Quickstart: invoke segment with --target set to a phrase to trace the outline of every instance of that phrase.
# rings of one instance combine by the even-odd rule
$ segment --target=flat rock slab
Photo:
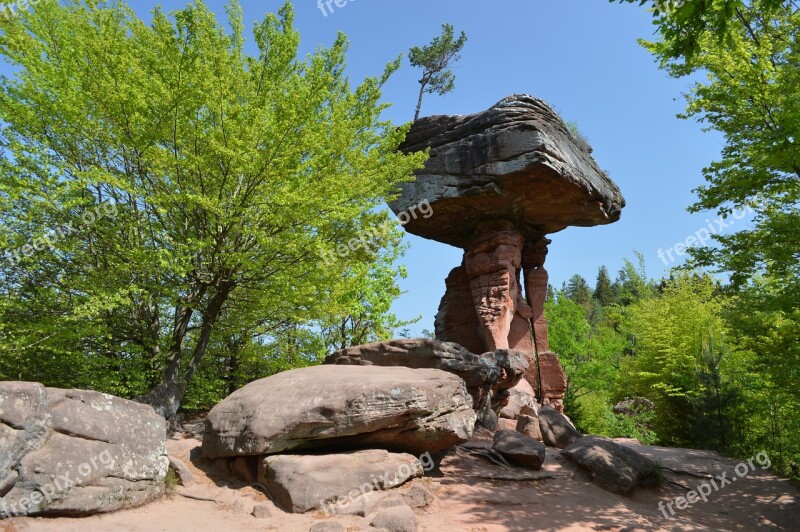
[[[458,344],[430,339],[396,339],[390,341],[380,342],[356,346],[338,351],[326,357],[325,364],[348,365],[372,365],[386,367],[407,367],[417,369],[438,369],[457,375],[464,380],[475,405],[481,404],[487,391],[491,389],[496,396],[498,392],[511,388],[520,382],[528,367],[528,359],[524,353],[508,350],[498,350],[476,355]]]
[[[431,339],[398,339],[356,346],[338,351],[326,357],[325,364],[351,365],[401,366],[418,369],[438,369],[458,375],[466,382],[468,388],[476,388],[493,384],[500,378],[500,371],[495,360],[472,353],[460,345]]]
[[[254,382],[235,392],[211,410],[207,418],[203,442],[203,454],[209,458],[273,454],[288,451],[319,448],[354,449],[379,448],[418,455],[441,451],[468,440],[472,434],[476,418],[471,399],[461,378],[441,370],[392,367],[324,365],[288,371]]]
[[[418,120],[413,125],[400,149],[407,153],[430,149],[430,157],[423,169],[416,172],[416,181],[401,185],[401,195],[389,205],[395,213],[408,221],[404,227],[413,234],[463,248],[468,247],[481,223],[490,219],[505,219],[513,222],[527,239],[534,240],[546,234],[557,232],[568,226],[593,226],[617,221],[625,204],[619,189],[594,161],[589,147],[570,133],[562,120],[543,100],[527,95],[513,95],[502,100],[489,109],[472,115],[434,116]]]
[[[0,382],[0,476],[3,496],[0,500],[0,515],[66,515],[81,516],[133,507],[156,499],[164,493],[164,481],[169,465],[165,447],[167,423],[151,407],[98,392],[47,388],[38,383]]]
[[[348,453],[324,455],[281,455],[265,457],[260,463],[258,479],[268,490],[273,499],[286,510],[296,513],[303,513],[319,508],[334,513],[337,506],[352,505],[364,496],[374,492],[399,486],[412,478],[421,477],[424,473],[422,465],[413,455],[402,453],[393,453],[383,450],[367,450]]]
[[[599,486],[614,493],[625,495],[630,493],[640,485],[654,485],[656,481],[655,475],[656,463],[630,448],[618,444],[608,439],[590,436],[581,438],[562,450],[562,454],[579,466],[589,471],[593,481]]]

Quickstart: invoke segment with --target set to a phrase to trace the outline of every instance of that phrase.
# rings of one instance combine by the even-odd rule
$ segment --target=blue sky
[[[483,110],[508,94],[528,93],[544,99],[558,110],[564,119],[576,121],[593,146],[595,158],[619,185],[628,203],[618,224],[592,228],[571,228],[553,235],[547,267],[556,287],[577,272],[594,284],[598,268],[606,264],[613,277],[635,250],[643,252],[650,276],[660,276],[668,270],[658,254],[705,227],[712,213],[690,215],[685,208],[694,201],[692,189],[703,183],[701,169],[719,155],[723,139],[716,133],[703,132],[701,124],[676,118],[685,106],[681,95],[688,90],[689,81],[672,79],[658,69],[651,55],[637,44],[637,39],[654,37],[650,15],[640,6],[612,4],[604,0],[514,0],[487,2],[448,0],[408,0],[404,1],[354,0],[324,17],[314,0],[297,1],[297,23],[306,49],[332,42],[337,31],[345,31],[352,43],[348,60],[353,80],[378,73],[385,63],[412,46],[427,43],[447,21],[470,36],[459,63],[455,66],[456,90],[447,96],[427,96],[422,114],[465,114]],[[444,278],[461,260],[461,250],[410,236],[411,248],[404,260],[410,276],[402,285],[406,293],[394,306],[400,317],[424,316],[415,330],[431,328],[444,288]],[[402,70],[386,85],[385,98],[394,104],[388,116],[400,123],[413,117],[420,75],[405,62]],[[245,2],[246,13],[253,17],[265,4]]]
[[[413,46],[425,44],[440,31],[441,25],[447,21],[470,36],[459,63],[455,64],[456,91],[443,97],[428,95],[422,114],[467,114],[485,109],[502,98],[513,93],[528,93],[546,100],[567,120],[576,121],[594,149],[594,157],[620,187],[628,203],[618,223],[594,228],[571,228],[553,235],[547,267],[556,287],[577,272],[593,285],[599,267],[606,264],[613,277],[636,249],[644,254],[649,275],[658,277],[668,270],[657,251],[669,249],[704,227],[717,216],[707,213],[690,215],[685,208],[695,200],[691,189],[703,184],[701,169],[719,155],[723,139],[716,133],[703,132],[700,124],[675,118],[685,107],[681,94],[689,89],[689,81],[672,79],[658,69],[651,55],[637,44],[637,39],[654,36],[650,16],[641,6],[610,4],[607,0],[499,0],[492,2],[453,0],[340,0],[325,17],[315,0],[296,0],[296,25],[301,33],[303,54],[332,43],[340,30],[349,36],[351,46],[348,58],[349,72],[354,84],[366,76],[380,74],[387,63]],[[410,249],[403,261],[410,275],[401,285],[406,292],[394,307],[400,318],[424,317],[412,330],[431,329],[448,272],[461,262],[461,250],[409,236]],[[405,61],[403,67],[385,86],[385,101],[394,104],[386,115],[398,124],[412,119],[417,96],[419,73]],[[242,0],[248,30],[269,11],[276,11],[283,0]],[[158,3],[145,0],[133,0],[131,4],[142,18]],[[184,7],[186,0],[161,2],[166,10]],[[207,2],[223,18],[224,1]]]

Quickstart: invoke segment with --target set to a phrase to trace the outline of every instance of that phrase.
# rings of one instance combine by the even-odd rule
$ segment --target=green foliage
[[[723,378],[722,364],[725,353],[715,342],[713,329],[702,345],[701,362],[696,371],[700,388],[700,394],[691,401],[697,416],[694,428],[694,441],[704,447],[720,450],[728,450],[731,433],[731,425],[734,421],[733,416],[729,415],[733,406],[739,402],[740,398],[739,391]]]
[[[327,353],[353,346],[373,342],[390,340],[395,331],[417,322],[420,318],[409,321],[399,320],[390,310],[393,301],[400,296],[401,292],[397,284],[398,280],[406,277],[406,269],[395,267],[394,262],[405,251],[400,245],[402,237],[400,229],[393,231],[394,245],[372,265],[365,265],[368,270],[366,277],[359,283],[359,276],[350,274],[354,279],[350,290],[340,295],[342,306],[347,311],[337,314],[333,313],[315,322],[321,330],[321,334]]]
[[[691,411],[691,401],[697,397],[700,387],[695,369],[700,362],[703,344],[709,330],[724,331],[721,301],[715,295],[715,285],[710,278],[697,278],[684,274],[669,281],[660,298],[649,298],[632,305],[628,310],[626,322],[627,331],[634,338],[633,355],[624,359],[621,366],[621,381],[625,382],[624,395],[648,398],[656,404],[655,430],[664,441],[677,445],[687,445],[691,440],[691,420],[686,414]],[[617,399],[624,399],[621,391]]]
[[[576,143],[580,148],[588,153],[592,153],[592,149],[589,142],[588,138],[586,136],[581,130],[577,122],[575,121],[566,121],[565,124],[569,132],[572,136]]]
[[[663,464],[659,461],[657,461],[653,470],[652,475],[655,480],[657,486],[662,486],[664,482],[664,468]]]
[[[601,266],[598,272],[596,284],[593,295],[594,299],[598,301],[601,306],[609,306],[615,302],[614,289],[609,275],[608,270],[605,266]]]
[[[746,457],[765,449],[770,450],[774,463],[786,466],[797,456],[796,403],[788,398],[797,390],[782,380],[783,389],[776,386],[757,355],[764,342],[749,335],[774,329],[776,343],[786,330],[784,321],[767,325],[762,319],[776,319],[776,315],[745,312],[748,307],[742,295],[734,295],[709,276],[691,272],[674,272],[672,276],[657,283],[647,279],[642,268],[628,261],[612,285],[626,304],[601,305],[595,298],[591,306],[581,306],[561,292],[548,299],[545,308],[550,327],[550,347],[560,355],[568,377],[565,410],[582,431],[614,437],[632,437],[644,442],[711,448]],[[614,404],[630,397],[642,397],[653,402],[654,408],[623,414],[614,414]],[[601,308],[601,319],[593,320],[594,305]]]
[[[574,302],[580,305],[585,306],[589,305],[593,294],[586,280],[580,275],[577,274],[572,276],[566,284],[563,290],[565,296]]]
[[[591,392],[580,397],[575,401],[579,414],[576,419],[573,408],[568,411],[579,430],[585,433],[603,435],[609,437],[634,438],[645,444],[652,444],[657,443],[658,439],[652,428],[652,422],[654,418],[654,412],[638,412],[631,415],[615,414],[613,410],[613,405],[608,394]]]
[[[593,423],[591,419],[597,412],[587,403],[592,400],[606,401],[612,392],[615,382],[620,360],[627,345],[625,338],[610,327],[603,323],[590,323],[588,310],[569,298],[561,291],[545,302],[545,315],[549,322],[549,339],[550,347],[554,352],[558,353],[568,379],[568,387],[565,399],[565,410],[578,426],[589,432],[604,433],[603,425]]]
[[[652,11],[655,25],[670,44],[665,51],[665,58],[691,60],[702,51],[704,40],[712,39],[721,46],[729,42],[731,31],[734,31],[734,22],[744,9],[754,5],[761,9],[773,9],[780,6],[793,5],[792,0],[765,0],[747,2],[740,0],[608,0],[613,3],[637,3],[641,6],[652,4]]]
[[[730,413],[725,416],[717,415],[716,429],[732,434],[730,441],[715,441],[714,446],[727,444],[742,457],[767,448],[778,471],[788,472],[788,463],[800,456],[800,399],[796,390],[800,343],[800,315],[796,306],[800,296],[800,162],[800,99],[796,98],[800,77],[800,50],[797,45],[800,28],[800,6],[793,0],[694,0],[653,14],[659,39],[643,43],[672,77],[694,77],[683,118],[694,118],[725,135],[721,158],[704,169],[705,185],[697,189],[698,201],[689,208],[695,212],[713,210],[723,217],[736,216],[744,208],[754,210],[753,221],[736,233],[715,236],[716,246],[693,249],[694,264],[729,274],[731,283],[724,313],[729,326],[727,346],[735,345],[752,355],[743,360],[727,349],[716,370],[714,361],[705,360],[699,376],[707,392],[695,399],[697,408],[704,410],[723,404]],[[713,418],[700,415],[698,431]],[[723,384],[727,374],[729,388],[710,391]]]
[[[655,284],[648,279],[645,267],[645,260],[642,252],[634,252],[637,261],[636,265],[628,259],[624,259],[624,265],[613,285],[614,296],[614,300],[622,306],[627,306],[647,298],[651,297],[656,293]]]
[[[174,469],[170,467],[168,470],[164,480],[165,486],[165,496],[170,499],[173,499],[177,493],[177,489],[180,482],[179,477]]]
[[[412,47],[409,52],[409,59],[412,66],[422,68],[424,73],[419,81],[421,86],[415,116],[415,120],[419,118],[424,93],[435,93],[443,95],[453,91],[455,87],[455,76],[450,67],[451,63],[458,61],[460,58],[459,54],[467,41],[467,35],[462,31],[459,37],[455,37],[454,27],[450,24],[443,24],[441,34],[433,39],[429,44],[422,47]]]
[[[703,171],[707,185],[697,188],[698,200],[691,211],[716,210],[720,215],[729,216],[735,209],[748,207],[756,210],[752,227],[717,239],[722,245],[718,248],[704,248],[695,253],[700,263],[730,272],[734,286],[740,286],[751,280],[755,271],[785,281],[788,290],[797,297],[800,257],[794,251],[800,243],[800,185],[800,100],[795,96],[800,79],[800,51],[794,44],[800,35],[800,8],[790,2],[773,6],[774,2],[755,1],[738,7],[728,25],[725,42],[706,36],[699,41],[700,49],[689,64],[667,59],[673,39],[647,44],[648,49],[663,60],[663,66],[673,77],[684,77],[698,71],[706,72],[705,81],[696,81],[687,97],[688,105],[685,117],[694,117],[724,134],[726,141],[721,158]]]
[[[0,80],[0,137],[5,148],[0,159],[0,242],[14,252],[66,225],[75,226],[52,243],[22,255],[6,254],[0,261],[0,375],[100,389],[128,396],[150,390],[149,400],[171,412],[178,405],[160,403],[165,396],[180,398],[211,351],[221,352],[229,337],[244,349],[287,323],[310,327],[316,320],[357,311],[356,298],[375,316],[396,289],[388,274],[372,270],[386,249],[393,258],[396,240],[384,234],[344,256],[336,253],[339,246],[390,222],[386,213],[375,209],[424,162],[425,154],[403,155],[396,150],[408,130],[382,120],[381,86],[400,65],[398,58],[383,73],[352,88],[345,73],[346,38],[341,34],[330,48],[320,48],[303,60],[298,58],[299,37],[290,3],[254,26],[257,55],[245,54],[242,10],[235,1],[228,6],[229,24],[220,24],[201,1],[168,15],[156,7],[149,27],[122,3],[43,0],[35,8],[1,24],[0,52],[16,69],[16,76]],[[85,215],[110,205],[114,212],[87,223]],[[389,283],[389,291],[377,295],[376,275]],[[318,266],[327,256],[336,258],[324,268]],[[217,393],[209,384],[200,395]]]

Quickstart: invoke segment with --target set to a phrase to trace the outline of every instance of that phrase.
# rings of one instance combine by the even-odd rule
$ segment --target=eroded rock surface
[[[349,365],[325,365],[287,371],[249,384],[231,395],[211,410],[207,418],[203,442],[203,454],[209,458],[260,455],[315,448],[334,447],[339,449],[378,448],[417,454],[438,452],[468,440],[472,434],[476,418],[471,399],[461,378],[441,370]]]
[[[534,240],[570,226],[593,226],[617,221],[625,202],[618,188],[598,166],[587,149],[572,136],[561,119],[543,100],[527,95],[513,95],[502,100],[487,110],[473,115],[435,116],[420,119],[413,125],[401,149],[407,153],[431,148],[431,156],[424,168],[418,171],[415,182],[401,184],[401,195],[390,205],[396,213],[405,212],[426,201],[430,203],[434,214],[430,219],[412,219],[405,227],[410,233],[465,249],[473,242],[477,226],[488,220],[501,219],[513,221],[526,240]]]
[[[509,395],[505,404],[499,412],[499,417],[516,420],[525,415],[537,417],[539,408],[533,388],[527,380],[521,379],[519,383],[509,390]]]
[[[493,442],[493,449],[499,453],[507,460],[511,463],[519,466],[536,470],[541,469],[546,457],[546,449],[544,444],[524,434],[519,433],[515,430],[501,430],[495,434]]]
[[[165,451],[166,421],[155,413],[151,407],[98,392],[47,388],[37,383],[15,382],[0,382],[0,507],[0,517],[11,515],[88,515],[141,505],[162,495],[169,462]]]
[[[526,378],[537,391],[541,402],[562,411],[566,381],[556,355],[550,352],[543,309],[549,275],[543,267],[549,241],[545,236],[571,226],[591,226],[616,222],[625,203],[617,186],[596,164],[586,143],[575,138],[554,111],[544,101],[524,94],[505,98],[486,111],[466,116],[434,116],[415,121],[400,149],[406,153],[430,149],[430,156],[423,169],[417,171],[415,181],[400,184],[400,195],[390,206],[410,233],[465,249],[463,263],[446,278],[447,289],[436,318],[436,335],[439,340],[457,343],[474,352],[509,349],[525,352],[531,360]],[[411,216],[425,204],[426,217]]]
[[[389,341],[356,346],[338,351],[326,357],[325,364],[394,367],[405,367],[417,369],[438,369],[460,376],[465,382],[476,409],[489,397],[489,391],[494,396],[517,385],[527,371],[528,359],[524,353],[501,350],[484,353],[480,355],[472,353],[460,345],[431,339],[397,339]]]
[[[568,418],[558,411],[551,407],[547,406],[540,409],[538,413],[540,428],[544,443],[548,446],[563,449],[584,436],[573,426]]]

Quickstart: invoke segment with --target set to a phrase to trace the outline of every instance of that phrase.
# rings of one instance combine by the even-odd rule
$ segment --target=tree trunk
[[[220,314],[234,287],[233,282],[221,286],[217,289],[216,293],[204,310],[200,328],[200,334],[188,366],[184,374],[180,372],[183,359],[185,338],[187,334],[192,315],[194,311],[187,306],[179,306],[176,310],[175,323],[173,331],[173,341],[168,358],[168,362],[162,382],[143,395],[133,400],[152,406],[157,413],[169,420],[175,417],[181,405],[189,383],[196,372],[199,364],[209,344],[215,323]]]
[[[152,406],[156,413],[169,420],[173,419],[177,414],[186,391],[186,385],[176,380],[170,380],[165,376],[161,383],[143,395],[134,398],[135,401]]]
[[[421,110],[423,99],[425,87],[425,82],[424,84],[421,80],[420,82],[421,86],[414,120],[418,120]]]

